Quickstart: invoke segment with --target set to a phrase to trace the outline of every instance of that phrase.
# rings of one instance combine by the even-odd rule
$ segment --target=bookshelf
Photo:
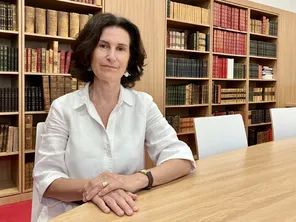
[[[277,50],[278,37],[277,32],[278,14],[231,1],[223,0],[191,1],[187,0],[172,0],[167,2],[167,29],[169,33],[167,37],[166,66],[165,78],[166,88],[166,100],[165,115],[176,130],[178,138],[189,144],[195,157],[197,158],[197,148],[194,131],[180,132],[181,119],[195,117],[239,113],[243,116],[246,131],[250,145],[252,144],[250,136],[265,135],[266,140],[270,139],[270,133],[271,125],[270,118],[266,112],[277,105],[275,93],[277,80]],[[206,41],[207,49],[204,53],[191,49],[179,47],[179,32],[186,32],[185,30],[192,32],[198,31],[208,33],[211,38]],[[190,105],[186,103],[186,98],[193,96],[194,92],[188,87],[183,92],[178,89],[170,89],[171,85],[196,84],[204,83],[208,86],[207,104]],[[186,61],[184,66],[180,58],[198,59],[207,60],[207,75],[201,79],[184,76],[177,71],[188,72],[185,67],[191,64]],[[208,10],[207,25],[200,21],[193,21],[188,14],[197,6]],[[171,95],[185,97],[185,104],[171,105]],[[237,99],[231,100],[223,98],[230,92]],[[221,99],[218,95],[220,91],[225,96]],[[259,50],[254,52],[254,43]],[[172,61],[169,57],[174,57],[177,61]],[[199,20],[199,13],[194,13]],[[181,64],[181,69],[174,63]],[[177,33],[170,34],[171,29]],[[172,119],[174,115],[180,119]],[[181,33],[181,47],[183,42]],[[256,27],[254,22],[257,18]],[[177,94],[172,93],[176,90]],[[260,69],[264,71],[259,73]],[[267,30],[268,26],[271,30]]]
[[[12,150],[2,150],[2,138],[1,136],[0,157],[0,205],[28,199],[31,199],[32,185],[32,179],[27,179],[32,177],[32,173],[35,151],[34,149],[35,145],[34,129],[38,122],[45,121],[48,112],[44,106],[43,91],[40,99],[35,101],[40,103],[40,109],[32,109],[28,110],[26,106],[29,101],[26,95],[27,86],[43,88],[42,78],[45,76],[49,78],[71,78],[70,73],[64,73],[60,70],[54,70],[50,71],[42,68],[38,72],[32,69],[28,70],[27,60],[17,58],[26,58],[28,49],[36,50],[42,48],[49,50],[54,41],[58,41],[58,52],[65,51],[71,51],[70,44],[75,40],[75,36],[61,36],[58,23],[56,29],[56,34],[49,33],[48,26],[46,22],[47,9],[69,13],[68,30],[70,27],[70,13],[77,13],[78,17],[76,24],[81,25],[81,14],[84,14],[83,25],[87,17],[89,19],[90,15],[103,11],[103,5],[97,5],[67,0],[42,0],[38,1],[32,0],[4,0],[4,4],[15,4],[15,20],[18,27],[14,30],[1,30],[5,27],[0,27],[0,89],[1,87],[0,95],[0,133],[4,132],[1,127],[1,125],[9,125],[18,129],[18,133],[12,134],[17,136],[17,151]],[[34,26],[33,31],[28,31],[27,28],[28,23],[26,11],[27,6],[35,8],[32,14],[36,19],[36,8],[40,8],[44,13],[45,23],[45,27],[44,33],[40,33],[40,25],[37,32],[37,24],[33,20]],[[15,103],[7,105],[5,95],[7,95],[6,88],[17,87],[17,95],[16,99],[10,97],[10,100],[17,100]],[[13,47],[17,48],[14,52],[15,59],[10,58],[8,53],[7,59],[3,60],[2,45],[5,46]],[[31,117],[30,127],[31,140],[30,149],[27,149],[27,144],[28,122],[28,116]],[[2,110],[6,104],[10,109],[16,105],[16,110]],[[72,86],[76,83],[76,87],[82,87],[82,83],[74,82]],[[14,66],[10,65],[9,61],[17,61]],[[39,61],[42,66],[42,54]],[[32,56],[29,61],[32,62],[34,58]],[[61,70],[61,61],[58,65]],[[64,59],[64,71],[66,62]],[[2,61],[8,61],[4,65]],[[16,66],[17,70],[11,70]],[[43,23],[39,19],[39,23]],[[4,146],[8,148],[8,144]]]

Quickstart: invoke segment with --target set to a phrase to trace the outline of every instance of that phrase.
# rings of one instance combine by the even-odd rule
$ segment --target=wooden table
[[[140,193],[138,199],[137,204],[140,210],[131,217],[125,216],[121,218],[112,213],[108,214],[102,213],[93,203],[87,203],[67,212],[52,220],[53,222],[76,221],[135,221],[139,222],[146,221],[155,221],[159,222],[166,221],[183,221],[187,222],[206,221],[210,222],[225,221],[229,222],[238,221],[254,222],[260,221],[273,222],[296,221],[296,138],[286,140],[267,143],[250,147],[246,149],[242,149],[208,158],[202,159],[197,161],[197,169],[196,173],[168,184]]]

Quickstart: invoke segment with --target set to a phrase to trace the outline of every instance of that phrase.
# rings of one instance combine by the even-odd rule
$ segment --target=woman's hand
[[[83,201],[86,202],[93,199],[96,195],[103,196],[110,192],[118,189],[122,189],[126,191],[134,192],[142,188],[138,187],[139,183],[137,183],[137,178],[134,174],[132,175],[124,175],[116,174],[108,172],[104,172],[97,177],[93,179],[84,187],[83,192]]]
[[[137,198],[137,195],[130,192],[127,192],[121,189],[117,189],[117,190],[111,192],[102,197],[95,195],[95,197],[91,200],[105,213],[109,213],[111,209],[113,212],[119,216],[123,216],[125,214],[129,216],[133,215],[134,212],[138,211],[138,207],[136,206],[135,202]]]

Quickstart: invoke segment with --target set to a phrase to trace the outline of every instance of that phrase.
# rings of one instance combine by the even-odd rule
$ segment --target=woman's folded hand
[[[112,210],[116,215],[121,216],[125,215],[132,216],[134,212],[138,211],[138,207],[137,207],[135,202],[137,198],[137,195],[130,192],[127,192],[121,189],[117,189],[101,197],[99,195],[95,195],[93,199],[92,200],[104,213],[108,213]]]

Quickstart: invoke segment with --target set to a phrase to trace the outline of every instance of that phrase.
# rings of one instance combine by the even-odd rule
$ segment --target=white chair
[[[248,147],[247,139],[243,121],[242,117],[239,113],[234,115],[217,116],[205,117],[199,117],[194,119],[195,132],[198,148],[198,154],[200,159],[203,158],[238,149]]]
[[[296,137],[296,109],[295,107],[293,108],[271,108],[270,110],[272,123],[273,131],[273,137],[274,141],[294,137]]]
[[[32,204],[31,221],[32,222],[36,222],[37,220],[37,214],[38,216],[41,210],[41,206],[38,195],[38,192],[35,185],[35,180],[33,183],[33,191]],[[37,125],[36,134],[36,138],[35,155],[35,164],[38,157],[38,150],[41,140],[41,135],[44,131],[45,123],[43,122],[39,122]]]

